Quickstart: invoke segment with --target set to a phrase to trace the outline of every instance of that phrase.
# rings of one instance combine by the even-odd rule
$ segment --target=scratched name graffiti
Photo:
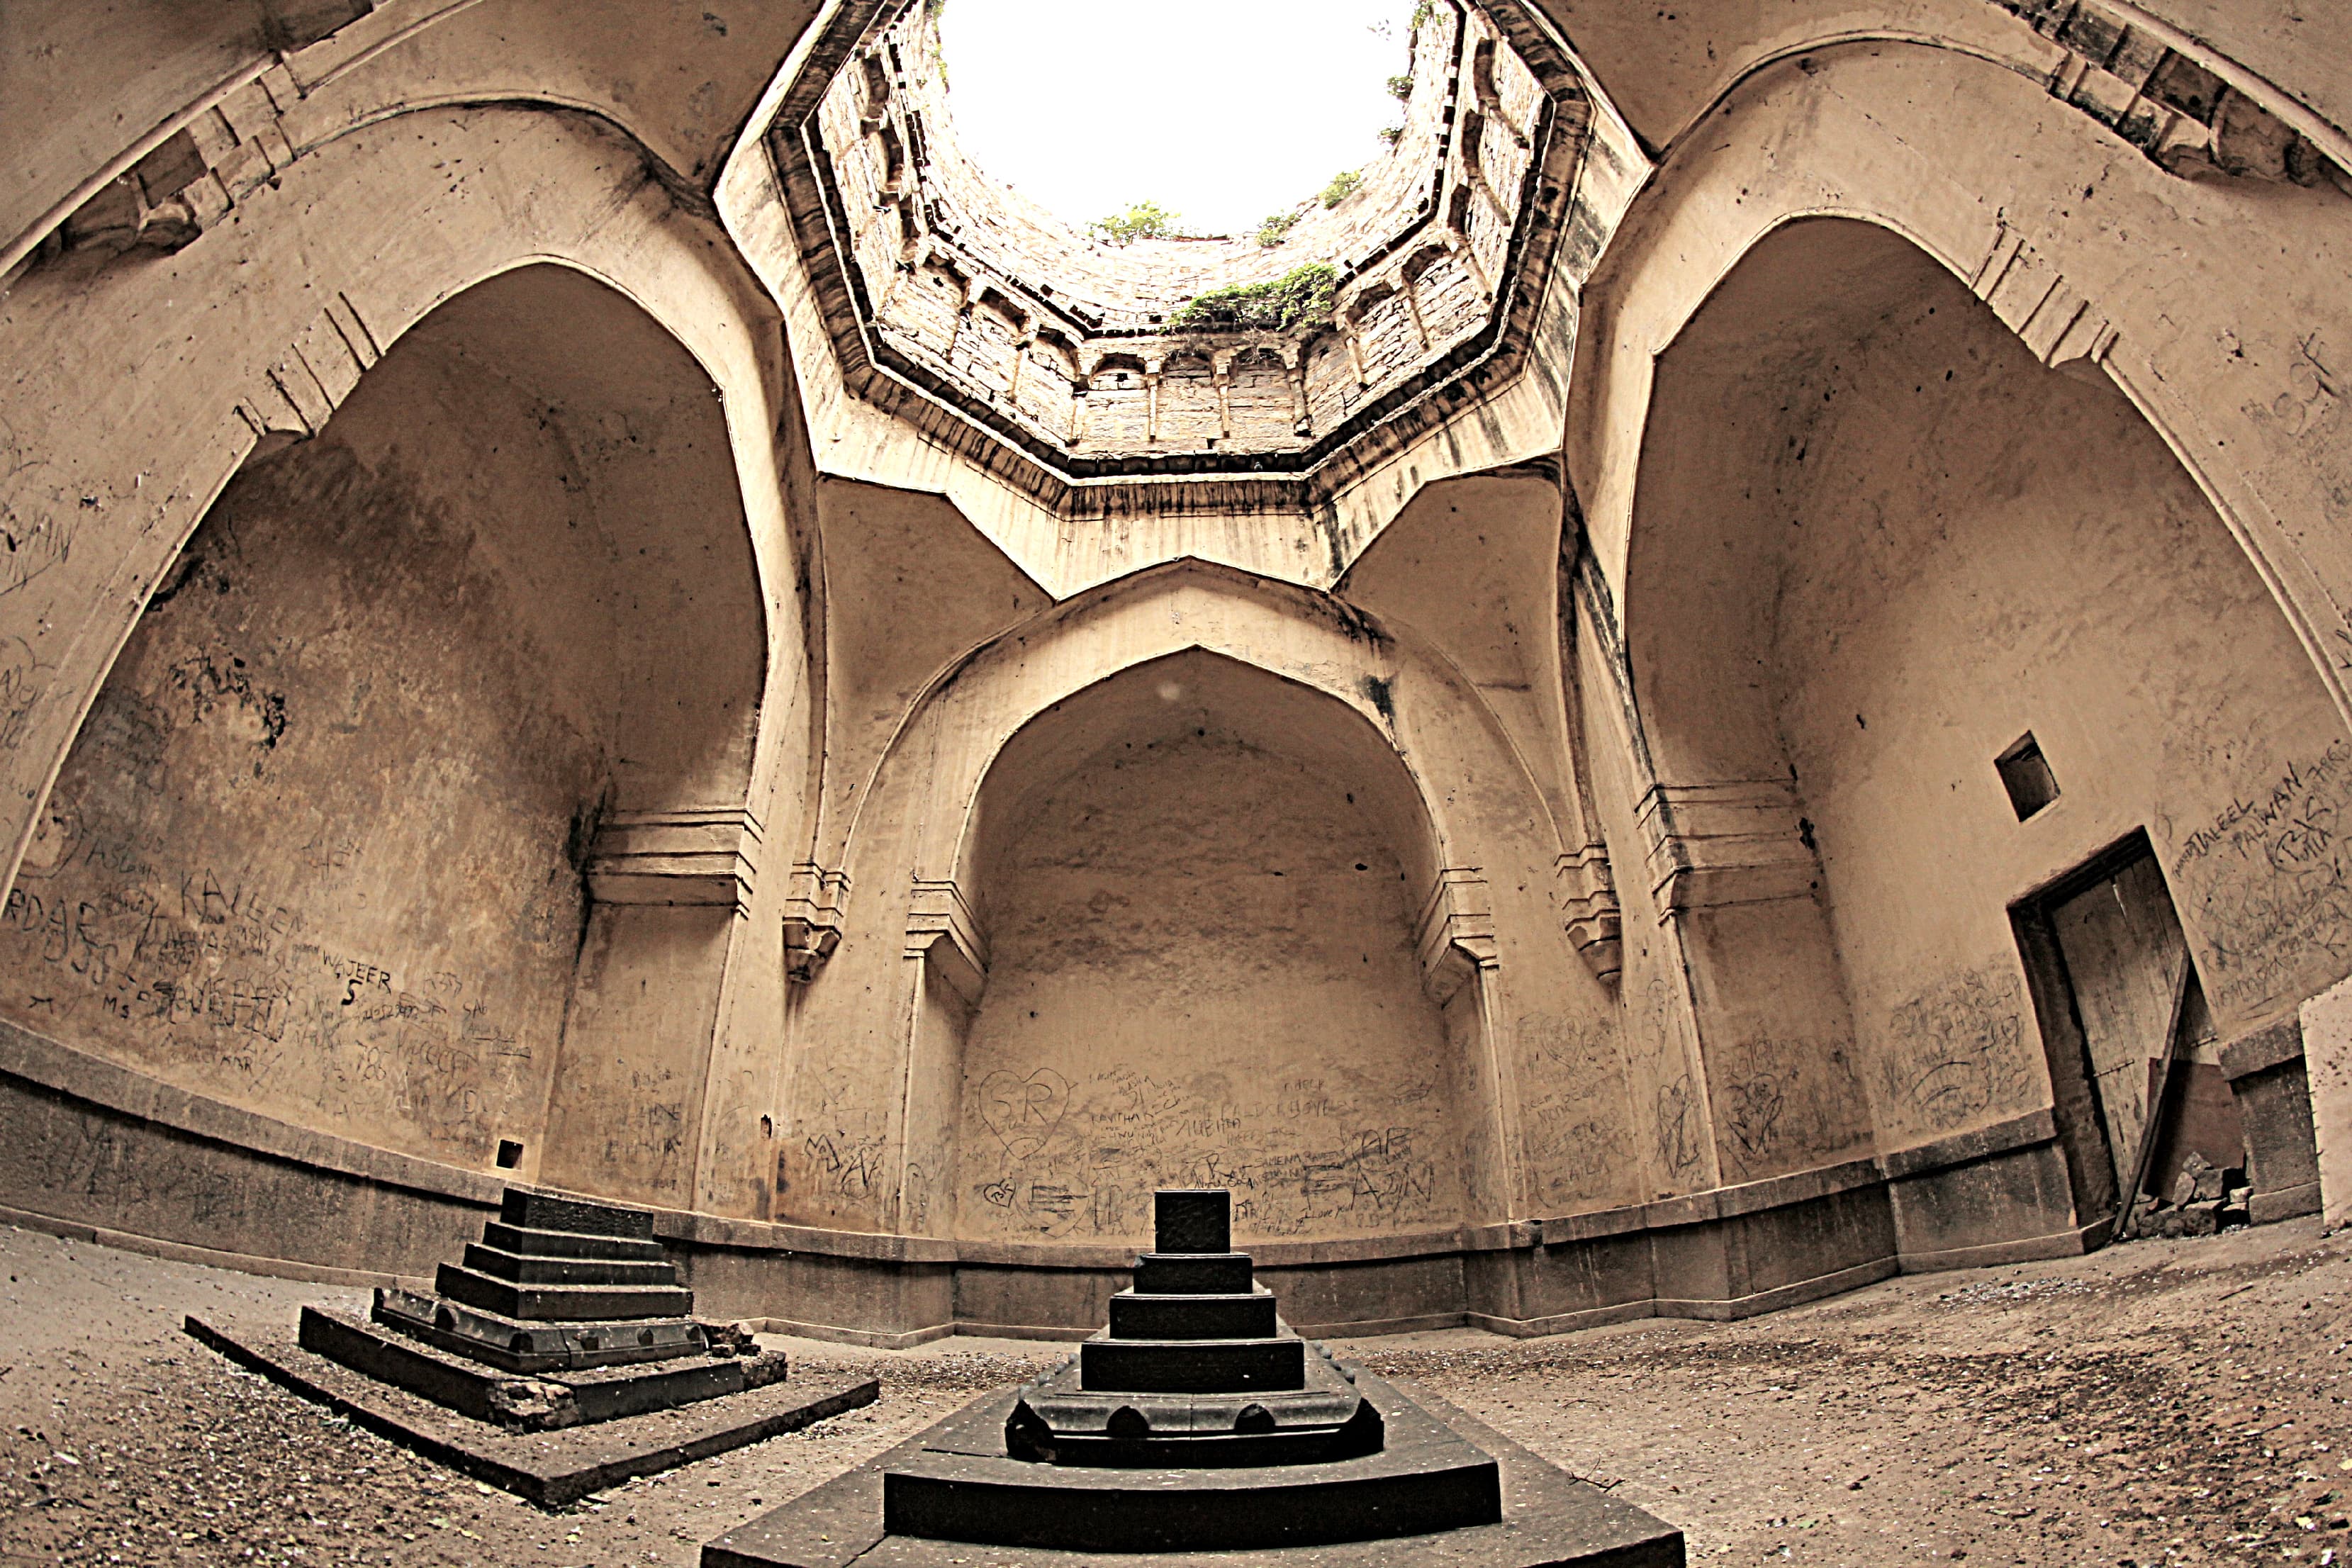
[[[30,644],[19,637],[0,637],[0,749],[16,750],[29,731],[32,711],[47,684],[47,677],[53,672],[53,666],[38,658]]]
[[[1655,1148],[1661,1165],[1672,1175],[1684,1176],[1698,1169],[1704,1157],[1693,1087],[1688,1074],[1682,1074],[1658,1087],[1654,1099]]]
[[[1149,1227],[1153,1189],[1171,1185],[1223,1186],[1234,1192],[1236,1222],[1261,1235],[1292,1235],[1339,1229],[1385,1229],[1435,1221],[1450,1214],[1450,1190],[1434,1156],[1443,1141],[1426,1124],[1373,1110],[1376,1102],[1393,1113],[1431,1103],[1433,1086],[1413,1084],[1384,1097],[1365,1093],[1343,1079],[1297,1074],[1249,1091],[1217,1071],[1168,1078],[1121,1065],[1071,1080],[1054,1068],[999,1069],[980,1075],[966,1087],[966,1125],[981,1135],[964,1145],[976,1168],[961,1187],[965,1221],[987,1231],[1049,1237],[1130,1237]],[[855,1173],[827,1171],[836,1184]]]
[[[1615,1041],[1604,1026],[1543,1013],[1528,1013],[1517,1018],[1514,1035],[1524,1055],[1522,1135],[1532,1187],[1547,1204],[1562,1206],[1582,1201],[1622,1196],[1615,1187],[1636,1163],[1631,1124],[1632,1103],[1624,1089]]]
[[[2030,1109],[2038,1089],[2024,1018],[2021,987],[2016,975],[1994,970],[1970,972],[1937,984],[1892,1009],[1888,1020],[1889,1047],[1882,1061],[1883,1082],[1891,1100],[1911,1108],[1931,1126],[1945,1130]]]
[[[69,513],[45,515],[28,521],[13,509],[0,507],[0,598],[16,593],[70,559],[75,543],[75,529]]]
[[[2242,858],[2259,858],[2275,868],[2291,868],[2326,853],[2336,834],[2336,804],[2329,793],[2352,765],[2352,742],[2337,740],[2311,763],[2290,763],[2270,787],[2252,799],[2234,797],[2207,823],[2191,829],[2182,840],[2172,868],[2178,873],[2210,856],[2228,851]]]
[[[2352,818],[2343,798],[2352,781],[2352,742],[2338,740],[2313,760],[2290,763],[2265,789],[2232,801],[2183,838],[2172,865],[2204,942],[2200,968],[2210,1001],[2221,1013],[2243,1016],[2336,977],[2352,966]]]
[[[310,939],[302,915],[253,877],[205,868],[162,868],[122,841],[81,832],[69,814],[57,828],[66,841],[42,876],[23,879],[0,904],[0,966],[16,992],[10,1010],[38,1027],[133,1026],[136,1052],[195,1065],[212,1084],[308,1099],[332,1116],[365,1121],[386,1110],[440,1142],[469,1148],[488,1138],[488,1110],[531,1055],[518,1033],[454,973],[435,973],[412,992],[383,961],[337,952]]]

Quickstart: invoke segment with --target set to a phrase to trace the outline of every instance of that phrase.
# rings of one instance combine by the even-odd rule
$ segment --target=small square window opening
[[[496,1159],[498,1167],[503,1169],[513,1169],[519,1166],[523,1152],[523,1143],[510,1140],[499,1140]]]
[[[2030,731],[1997,758],[1995,765],[2019,821],[2027,820],[2056,799],[2061,792],[2054,776],[2033,735]]]

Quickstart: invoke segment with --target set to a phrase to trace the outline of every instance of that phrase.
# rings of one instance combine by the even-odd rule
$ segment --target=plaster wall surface
[[[1868,1095],[1883,1148],[2005,1121],[2048,1102],[2050,1088],[2008,913],[2011,904],[2144,827],[2170,881],[2222,1038],[2242,1037],[2338,976],[2346,939],[2331,833],[2350,742],[2244,554],[2145,422],[2115,391],[2042,368],[1996,319],[1899,235],[1829,219],[1780,230],[1748,257],[1677,342],[1658,377],[1631,617],[1665,614],[1720,628],[1702,644],[1657,621],[1634,636],[1636,680],[1656,702],[1650,731],[1663,775],[1678,779],[1789,777],[1835,935],[1835,956],[1813,973],[1841,979],[1852,1000],[1856,1088]],[[2059,800],[2020,823],[1992,762],[2030,731],[2058,776]],[[1681,434],[1702,426],[1739,434],[1701,445]],[[1864,285],[1822,291],[1819,280],[1849,276]]]
[[[1267,1263],[1328,1323],[1489,1322],[1518,1333],[1656,1310],[1744,1314],[1906,1268],[2044,1255],[2084,1243],[2005,910],[2135,828],[2153,840],[2214,1006],[2212,1055],[2263,1075],[2263,1124],[2299,1117],[2296,1004],[2342,974],[2343,604],[2352,603],[2338,361],[2351,228],[2326,18],[2183,0],[2022,15],[1990,0],[1706,0],[1671,14],[1555,0],[1558,40],[1515,32],[1585,126],[1541,207],[1559,251],[1513,367],[1445,388],[1414,434],[1339,453],[1307,479],[1053,486],[846,385],[765,135],[808,10],[508,1],[271,5],[194,23],[130,5],[107,37],[46,15],[28,37],[53,68],[0,115],[28,171],[16,228],[51,237],[0,298],[0,826],[26,858],[0,926],[0,1113],[41,1165],[6,1201],[185,1247],[220,1193],[331,1192],[361,1235],[310,1237],[244,1214],[222,1246],[299,1269],[412,1264],[485,1198],[498,1140],[522,1142],[520,1175],[652,1204],[688,1270],[730,1310],[897,1343],[971,1321],[1058,1333],[1093,1321],[1157,1181],[1234,1179]],[[1082,378],[1099,429],[1150,443],[1288,429],[1297,394],[1280,353],[1085,365],[984,278],[907,298],[926,331],[1062,441]],[[1467,183],[1513,181],[1529,81],[1472,68],[1449,126],[1417,96],[1412,133],[1455,136]],[[1375,361],[1466,330],[1478,233],[1355,324]],[[2018,823],[1990,761],[2030,727],[2059,773],[2059,803]],[[1327,338],[1300,366],[1311,421],[1348,413],[1347,344]],[[115,166],[171,124],[189,139],[127,187]],[[1806,249],[1827,216],[1876,240]]]
[[[2352,959],[2352,918],[2332,826],[2345,803],[2352,741],[2243,552],[2138,414],[2112,391],[2043,371],[1999,324],[1944,286],[1935,315],[1898,314],[1853,370],[1820,378],[1843,412],[1826,422],[1807,461],[1822,469],[1790,487],[1806,527],[1832,531],[1786,583],[1779,631],[1780,724],[1820,831],[1826,879],[1862,1027],[1877,1041],[1885,1124],[1912,1138],[1954,1125],[1962,1105],[1981,1098],[1986,1117],[2022,1109],[2035,1079],[2030,1015],[2018,1005],[2005,904],[2141,826],[2155,847],[2222,1039],[2243,1037],[2335,980]],[[2029,731],[2057,774],[2059,800],[2019,824],[1990,763]]]
[[[720,422],[692,362],[620,295],[574,272],[537,268],[493,280],[396,345],[320,438],[256,462],[223,495],[152,601],[80,733],[9,901],[0,1011],[182,1088],[399,1151],[485,1168],[504,1137],[536,1156],[564,1029],[574,954],[592,925],[583,872],[610,811],[739,799],[748,782],[762,652],[750,554]],[[698,1080],[664,1068],[659,1084],[613,1085],[608,1116],[677,1124],[699,1097]],[[557,321],[594,331],[610,359],[588,374],[547,329]],[[593,1140],[605,1160],[626,1166],[637,1140]],[[583,1063],[575,1058],[561,1104],[578,1117]],[[684,653],[698,678],[683,685],[666,650]],[[604,383],[606,367],[626,358],[638,374]],[[593,923],[602,958],[611,916]]]
[[[2167,174],[2082,112],[2048,98],[2022,75],[1950,49],[1844,44],[1757,71],[1715,111],[1724,134],[1677,150],[1654,178],[1653,196],[1614,237],[1587,299],[1586,342],[1612,345],[1580,361],[1567,458],[1601,563],[1621,583],[1637,444],[1657,357],[1747,248],[1790,217],[1825,214],[1865,217],[1906,234],[1984,297],[2046,363],[2080,357],[2114,380],[2189,469],[2279,595],[2315,663],[2345,601],[2333,528],[2305,528],[2284,520],[2333,517],[2335,401],[2306,366],[2340,329],[2340,277],[2352,208],[2338,191],[2246,179],[2190,181]],[[2223,261],[2219,237],[2252,232],[2269,237]],[[1968,133],[1988,123],[2005,128],[1997,137]]]
[[[1462,920],[1494,943],[1445,1005],[1460,1111],[1465,1215],[1490,1222],[1520,1209],[1527,1170],[1514,1108],[1530,1050],[1559,1052],[1606,1005],[1559,932],[1550,892],[1556,859],[1548,809],[1498,720],[1447,665],[1342,605],[1220,570],[1181,563],[1037,616],[958,666],[897,738],[855,814],[845,860],[856,886],[881,889],[852,902],[839,952],[808,991],[792,1068],[791,1118],[804,1136],[782,1152],[788,1194],[777,1212],[804,1225],[858,1225],[915,1201],[916,1169],[933,1192],[919,1206],[939,1216],[938,1174],[956,1165],[959,1215],[979,1205],[971,1163],[1000,1140],[969,1135],[959,1152],[899,1108],[915,1102],[964,1105],[968,1083],[997,1068],[956,1068],[958,1047],[916,1063],[906,1044],[936,994],[934,895],[952,912],[986,1037],[1001,1039],[996,921],[1023,919],[998,887],[1002,836],[1092,755],[1164,732],[1170,707],[1141,673],[1194,650],[1260,670],[1247,680],[1168,676],[1218,718],[1217,731],[1263,752],[1307,755],[1315,772],[1293,785],[1379,801],[1424,966],[1453,945],[1456,916],[1431,913],[1433,888],[1444,866],[1478,868]],[[1179,941],[1154,973],[1207,995],[1220,993],[1255,961],[1214,945]],[[1115,677],[1125,695],[1082,728],[1023,762],[1009,742],[1027,726]],[[1314,857],[1303,809],[1265,801],[1265,852]],[[1570,1188],[1605,1202],[1622,1173],[1596,1167],[1546,1178],[1556,1196]],[[1106,941],[1116,953],[1138,939],[1091,910],[1063,942]],[[1328,930],[1294,912],[1304,951],[1335,952],[1349,927]],[[1622,1121],[1606,1068],[1574,1087]],[[1330,1143],[1294,1126],[1280,1153],[1300,1158]],[[1360,944],[1344,955],[1357,971],[1375,966],[1377,951]],[[1446,780],[1419,775],[1424,759],[1449,758]],[[1310,1231],[1337,1236],[1350,1228],[1327,1215]],[[1167,1026],[1128,1018],[1122,1034]],[[1382,1008],[1405,1005],[1381,987]],[[1182,819],[1209,827],[1196,805]],[[1319,711],[1344,708],[1342,727]],[[1250,834],[1242,820],[1219,833]]]
[[[268,463],[225,494],[170,595],[143,619],[85,726],[7,903],[5,1015],[175,1084],[404,1151],[487,1165],[499,1134],[520,1135],[536,1120],[555,1054],[583,895],[565,842],[603,784],[611,720],[572,704],[517,623],[528,614],[471,548],[470,529],[417,493],[426,473],[370,471],[345,440]],[[470,427],[528,461],[530,425],[481,409]]]
[[[1429,1227],[1460,1218],[1450,1048],[1414,955],[1416,901],[1373,787],[1357,774],[1395,765],[1366,728],[1355,771],[1313,765],[1234,737],[1216,701],[1235,678],[1197,658],[1160,661],[1129,673],[1162,709],[1024,802],[976,870],[992,957],[989,988],[971,1027],[963,1069],[958,1232],[977,1237],[1148,1240],[1150,1191],[1173,1184],[1232,1186],[1237,1234],[1253,1238]]]
[[[2340,68],[2340,21],[2285,0],[2126,0],[2120,5],[2026,5],[2018,0],[1900,0],[1873,4],[1844,0],[1705,0],[1664,13],[1622,0],[1549,0],[1544,12],[1568,35],[1644,143],[1654,152],[1670,146],[1688,132],[1735,84],[1774,60],[1852,39],[1914,42],[2004,62],[2037,79],[2053,74],[2056,53],[2021,41],[2027,16],[2055,26],[2088,9],[2100,31],[2132,22],[2155,22],[2198,51],[2198,55],[2310,110],[2340,131],[2352,120]]]

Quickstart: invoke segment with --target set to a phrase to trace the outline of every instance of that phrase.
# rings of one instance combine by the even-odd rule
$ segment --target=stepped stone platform
[[[190,1318],[186,1331],[226,1355],[440,1461],[551,1507],[607,1484],[736,1447],[875,1400],[879,1387],[873,1378],[812,1389],[788,1387],[784,1354],[761,1350],[747,1331],[693,1318],[692,1298],[654,1237],[650,1213],[511,1188],[481,1240],[438,1271],[434,1293],[379,1289],[369,1317],[310,1306],[301,1310],[296,1334],[226,1329]],[[453,1424],[420,1404],[463,1417]]]
[[[1155,1249],[1137,1258],[1133,1287],[1112,1299],[1109,1327],[1045,1377],[978,1400],[896,1448],[705,1547],[702,1568],[918,1568],[980,1561],[1007,1568],[1073,1568],[1109,1554],[1140,1564],[1265,1563],[1302,1568],[1415,1561],[1483,1568],[1607,1563],[1612,1568],[1678,1568],[1685,1557],[1679,1531],[1569,1476],[1446,1405],[1337,1362],[1289,1329],[1231,1240],[1228,1193],[1180,1190],[1157,1194]]]

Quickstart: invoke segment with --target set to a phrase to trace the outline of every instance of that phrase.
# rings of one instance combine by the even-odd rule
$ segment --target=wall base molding
[[[176,1262],[228,1269],[258,1277],[356,1289],[392,1288],[430,1292],[431,1279],[333,1267],[254,1254],[225,1251],[70,1220],[0,1205],[0,1224],[79,1242],[89,1243]]]
[[[1807,1302],[1905,1274],[2074,1256],[2104,1242],[2105,1225],[2078,1226],[2048,1110],[1914,1147],[1711,1191],[1572,1215],[1253,1245],[1264,1280],[1285,1298],[1286,1318],[1318,1338],[1354,1338],[1468,1325],[1522,1338],[1658,1316],[1731,1321]],[[0,1024],[0,1222],[197,1265],[347,1288],[414,1283],[477,1234],[503,1185],[495,1175],[370,1147],[177,1089],[27,1030]],[[850,1232],[654,1208],[656,1229],[709,1314],[819,1340],[895,1350],[955,1334],[1072,1342],[1093,1332],[1132,1258],[1128,1245],[997,1242]],[[2299,1188],[2258,1199],[2257,1220],[2310,1212],[2317,1194]]]
[[[2078,1256],[2105,1244],[2111,1222],[2103,1222],[2095,1226],[2078,1227],[2036,1237],[1933,1251],[1900,1253],[1896,1260],[1903,1274],[1919,1274],[1989,1267],[1997,1267]]]

